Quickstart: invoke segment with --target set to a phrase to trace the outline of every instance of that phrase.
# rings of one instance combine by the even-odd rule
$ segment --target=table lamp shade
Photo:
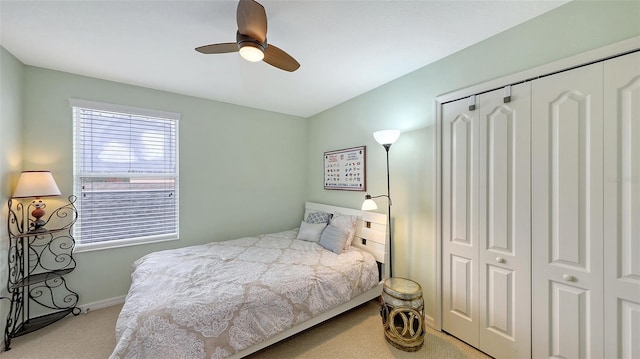
[[[50,171],[23,171],[20,175],[17,185],[12,197],[15,198],[22,198],[37,197],[35,198],[54,196],[60,196],[61,193]]]

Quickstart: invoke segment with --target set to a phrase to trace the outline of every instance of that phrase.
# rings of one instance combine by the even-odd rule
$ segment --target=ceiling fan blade
[[[206,54],[228,53],[235,52],[239,51],[237,43],[233,42],[234,43],[223,43],[206,45],[198,47],[195,50],[201,53]]]
[[[297,70],[301,65],[292,57],[284,51],[280,49],[273,45],[269,44],[264,54],[265,55],[263,61],[273,66],[286,71],[292,72]]]
[[[237,15],[238,33],[249,36],[261,43],[265,42],[267,31],[267,22],[266,11],[262,5],[253,0],[240,0],[238,4]]]

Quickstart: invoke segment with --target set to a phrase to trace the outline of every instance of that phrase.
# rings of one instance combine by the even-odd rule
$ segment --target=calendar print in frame
[[[324,190],[331,190],[366,191],[366,146],[360,146],[351,148],[332,151],[324,152]]]

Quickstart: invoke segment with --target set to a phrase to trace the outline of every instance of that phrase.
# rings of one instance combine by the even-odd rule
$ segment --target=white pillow
[[[332,225],[328,225],[324,231],[323,231],[319,241],[319,244],[323,247],[339,255],[345,248],[346,243],[348,240],[349,233],[345,230],[341,228]]]
[[[327,225],[326,223],[309,223],[302,221],[298,234],[296,238],[297,239],[314,242],[318,242],[322,233]]]
[[[357,217],[350,215],[344,215],[339,213],[335,213],[330,220],[329,224],[342,229],[348,232],[348,237],[344,249],[348,249],[350,246],[355,236],[356,229]]]

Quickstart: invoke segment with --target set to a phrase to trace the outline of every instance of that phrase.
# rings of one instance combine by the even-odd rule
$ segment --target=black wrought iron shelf
[[[29,286],[40,283],[57,278],[72,272],[75,268],[68,268],[60,270],[55,270],[48,272],[39,273],[26,276],[24,279],[20,280],[14,284],[10,284],[9,287],[11,289],[19,288],[20,287]]]
[[[54,229],[46,229],[40,225],[35,225],[35,221],[29,214],[32,205],[24,206],[21,202],[14,203],[9,199],[8,228],[9,238],[8,261],[9,266],[7,288],[11,301],[6,323],[4,337],[5,350],[9,350],[12,338],[31,333],[55,322],[70,314],[78,315],[81,311],[78,305],[79,295],[67,286],[65,276],[75,270],[76,262],[72,255],[75,244],[71,229],[77,219],[78,213],[74,205],[76,198],[70,195],[68,203],[52,211],[44,223]]]
[[[30,333],[36,331],[49,325],[73,313],[74,309],[70,308],[71,309],[67,309],[41,316],[28,319],[18,327],[13,336],[16,337]]]

